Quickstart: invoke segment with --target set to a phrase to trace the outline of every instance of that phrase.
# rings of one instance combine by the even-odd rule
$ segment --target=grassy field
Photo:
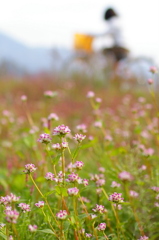
[[[66,80],[45,76],[29,77],[19,80],[9,78],[0,80],[0,115],[0,161],[1,165],[0,172],[0,239],[13,240],[52,240],[56,239],[65,240],[103,239],[112,240],[159,240],[159,234],[159,154],[159,122],[158,95],[154,89],[153,76],[158,73],[154,72],[148,85],[142,88],[137,85],[126,88],[122,87],[122,79],[113,81],[108,84],[78,76]]]

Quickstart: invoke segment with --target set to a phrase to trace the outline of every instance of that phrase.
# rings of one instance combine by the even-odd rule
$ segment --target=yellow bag
[[[93,41],[94,37],[89,35],[82,34],[78,34],[78,33],[74,35],[74,49],[77,50],[82,50],[87,52],[91,52],[93,51],[92,46]]]

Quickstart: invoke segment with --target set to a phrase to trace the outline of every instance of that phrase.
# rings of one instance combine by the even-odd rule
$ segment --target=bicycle
[[[97,51],[93,50],[94,36],[87,34],[80,34],[78,33],[74,35],[73,46],[73,53],[70,58],[65,65],[65,73],[72,74],[82,74],[87,77],[94,79],[103,80],[105,81],[109,79],[118,78],[116,77],[123,79],[128,82],[133,81],[131,82],[136,82],[142,85],[146,83],[145,79],[148,79],[151,75],[148,70],[151,66],[155,65],[153,59],[146,57],[142,56],[134,57],[128,49],[115,46],[111,48],[105,48]]]

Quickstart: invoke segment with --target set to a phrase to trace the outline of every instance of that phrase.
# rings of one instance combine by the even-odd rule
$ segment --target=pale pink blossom
[[[154,74],[158,72],[157,68],[155,66],[151,66],[149,70],[150,72]]]
[[[60,220],[65,220],[67,218],[68,214],[66,210],[60,210],[56,215],[56,217]]]

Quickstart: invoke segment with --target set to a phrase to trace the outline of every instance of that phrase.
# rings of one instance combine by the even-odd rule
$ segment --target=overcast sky
[[[100,0],[0,0],[0,32],[3,32],[23,42],[32,46],[48,46],[46,47],[59,46],[72,47],[74,33],[99,33],[105,31],[106,27],[106,23],[102,20],[103,13],[107,7],[114,7],[118,13],[119,13],[125,35],[126,42],[132,51],[133,54],[150,56],[154,58],[159,62],[159,0]]]

